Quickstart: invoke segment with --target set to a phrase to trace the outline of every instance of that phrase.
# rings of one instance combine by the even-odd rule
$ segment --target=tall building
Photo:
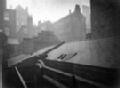
[[[42,21],[38,21],[38,26],[37,24],[36,28],[34,28],[36,34],[38,35],[40,32],[41,34],[42,28],[44,29],[43,25],[44,26],[43,24],[45,24],[40,22]]]
[[[33,28],[33,17],[32,16],[28,16],[27,21],[27,27],[28,33],[28,37],[31,38],[34,36],[34,32],[35,32]]]
[[[17,29],[16,20],[16,11],[13,9],[6,9],[4,15],[5,25],[4,23],[5,28],[4,26],[5,34],[10,38],[16,38],[16,34],[17,32],[16,27]]]
[[[28,27],[27,29],[28,23],[28,9],[26,8],[27,9],[22,8],[19,4],[16,8],[16,19],[17,23],[16,21],[17,25],[17,28],[16,28],[18,36],[19,41],[22,42],[25,37],[27,37],[28,33]]]
[[[77,41],[85,40],[86,34],[86,27],[85,20],[86,20],[84,16],[82,15],[80,6],[78,5],[76,5],[74,11],[69,14],[65,17],[64,17],[56,22],[55,24],[54,22],[54,26],[55,30],[54,30],[56,35],[58,36],[60,40],[69,41],[74,41],[79,40]]]
[[[19,4],[16,9],[16,12],[17,16],[16,14],[17,24],[17,31],[19,31],[22,26],[27,26],[27,24],[28,12],[27,8],[25,9],[23,9]],[[24,30],[24,32],[27,32],[27,30]]]
[[[87,33],[91,33],[91,29],[90,16],[90,7],[86,5],[82,5],[82,14],[85,16],[86,20],[86,31]]]

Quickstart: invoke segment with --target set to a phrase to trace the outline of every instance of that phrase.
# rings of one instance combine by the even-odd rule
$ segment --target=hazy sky
[[[21,5],[23,8],[28,7],[28,9],[29,13],[33,16],[34,24],[38,24],[37,23],[40,19],[42,22],[48,20],[52,21],[50,22],[54,22],[56,21],[62,17],[63,17],[69,13],[69,9],[71,9],[73,11],[75,4],[79,4],[81,5],[86,4],[84,5],[89,5],[89,0],[7,0],[7,8],[14,8],[12,9],[16,8],[17,5]]]

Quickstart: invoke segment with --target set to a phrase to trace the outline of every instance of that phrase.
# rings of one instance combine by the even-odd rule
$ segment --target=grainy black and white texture
[[[120,86],[120,0],[89,0],[89,6],[81,6],[78,4],[75,5],[73,11],[70,10],[68,15],[60,19],[54,23],[49,22],[41,23],[39,21],[39,25],[35,27],[33,25],[33,20],[32,16],[28,16],[27,21],[27,25],[16,24],[16,20],[26,20],[22,18],[18,19],[15,18],[17,12],[13,9],[6,9],[7,1],[5,0],[1,0],[0,3],[0,67],[1,65],[0,72],[1,70],[0,77],[1,81],[0,87],[3,88],[119,88]],[[13,42],[9,43],[9,39],[15,37],[20,40],[20,44],[12,44]],[[41,30],[42,28],[46,29],[38,33],[38,35],[31,38],[33,35],[33,29],[37,30]],[[3,18],[6,12],[9,14],[9,21]],[[20,28],[17,34],[15,31],[18,30],[14,28],[18,26],[21,27]],[[27,36],[23,31],[29,29]],[[6,28],[11,30],[9,34],[6,30]],[[21,16],[19,12],[19,18]],[[87,14],[82,14],[85,12]],[[89,22],[89,24],[85,23]],[[88,16],[88,18],[85,17]]]

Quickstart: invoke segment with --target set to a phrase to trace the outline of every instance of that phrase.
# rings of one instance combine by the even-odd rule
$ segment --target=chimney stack
[[[79,5],[77,4],[76,3],[74,12],[81,13],[81,9]]]

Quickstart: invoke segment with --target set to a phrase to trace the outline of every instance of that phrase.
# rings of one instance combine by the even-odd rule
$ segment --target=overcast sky
[[[7,0],[7,8],[14,8],[12,9],[16,8],[17,5],[20,5],[24,8],[28,7],[28,9],[29,13],[33,16],[34,20],[34,24],[38,24],[37,23],[40,19],[42,22],[48,20],[52,21],[50,22],[54,22],[56,21],[62,17],[63,17],[69,13],[69,9],[71,9],[73,11],[75,4],[83,5],[84,4],[89,6],[89,0]]]

